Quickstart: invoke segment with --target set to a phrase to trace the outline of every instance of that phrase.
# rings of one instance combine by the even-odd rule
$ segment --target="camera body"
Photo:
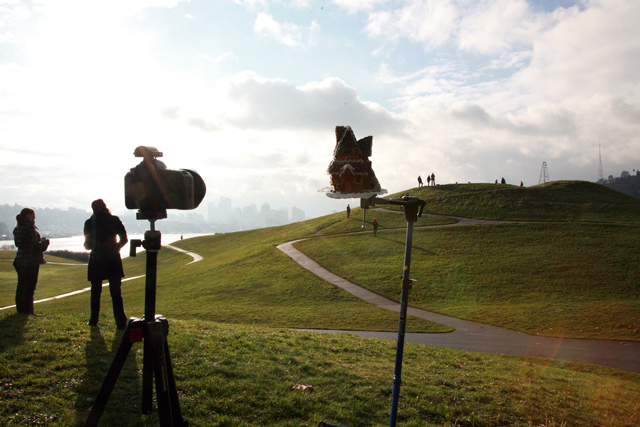
[[[166,218],[166,209],[190,210],[199,206],[206,193],[206,186],[203,180],[197,172],[185,169],[179,170],[168,169],[164,163],[156,158],[164,156],[155,147],[139,146],[134,150],[134,156],[143,158],[142,162],[125,175],[125,204],[128,209],[139,209],[138,219],[148,219],[152,218],[159,219]]]

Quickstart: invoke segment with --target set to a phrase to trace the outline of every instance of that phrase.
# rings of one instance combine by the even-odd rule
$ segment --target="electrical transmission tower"
[[[544,187],[546,182],[550,182],[548,170],[546,162],[543,162],[539,180],[539,185],[543,184],[541,185]]]
[[[604,178],[602,165],[601,152],[600,143],[599,146],[599,164],[598,179],[598,183],[604,184]]]

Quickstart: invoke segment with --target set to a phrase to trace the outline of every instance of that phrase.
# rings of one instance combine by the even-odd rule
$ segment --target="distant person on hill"
[[[433,172],[431,175],[431,185],[434,186],[435,186],[435,175]]]
[[[430,186],[431,176],[429,175],[427,175],[427,186]]]
[[[40,265],[46,263],[43,254],[49,246],[50,241],[39,234],[35,222],[36,215],[34,210],[29,208],[24,208],[16,217],[17,224],[13,231],[14,241],[17,251],[13,264],[18,276],[18,284],[16,290],[16,308],[18,313],[36,315],[34,311],[34,293],[36,288],[39,272]]]
[[[346,210],[347,214],[347,217],[349,220],[351,209],[348,203]]]
[[[523,183],[521,180],[520,187],[523,187]]]
[[[374,218],[372,223],[374,228],[373,232],[374,238],[377,235],[378,223],[376,219]]]
[[[504,177],[502,177],[501,182],[502,184],[506,184],[506,179],[505,181]]]
[[[91,250],[88,268],[88,279],[91,283],[91,314],[88,324],[96,327],[99,319],[101,293],[103,280],[108,280],[117,329],[123,330],[128,322],[124,311],[121,293],[121,280],[124,274],[120,253],[120,249],[128,242],[126,231],[122,223],[118,217],[111,214],[103,200],[99,199],[92,202],[93,215],[84,223],[85,249]]]
[[[421,176],[418,176],[417,180],[418,180],[419,187],[422,187],[423,186],[423,182]]]

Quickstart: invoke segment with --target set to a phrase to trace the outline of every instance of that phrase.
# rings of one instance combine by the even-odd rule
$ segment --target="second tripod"
[[[155,220],[150,220],[151,229],[145,232],[144,241],[136,240],[131,241],[131,256],[135,256],[136,247],[143,246],[147,252],[146,271],[145,302],[145,313],[143,319],[131,318],[127,325],[120,345],[86,422],[84,427],[92,427],[97,426],[104,409],[134,342],[144,342],[144,347],[142,389],[142,414],[148,414],[152,413],[153,382],[155,376],[158,415],[161,427],[188,427],[188,421],[181,414],[176,385],[167,341],[168,329],[168,322],[162,315],[155,315],[157,256],[161,246],[161,233],[154,228]]]

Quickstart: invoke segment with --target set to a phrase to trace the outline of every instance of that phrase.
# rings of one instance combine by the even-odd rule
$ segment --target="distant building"
[[[304,221],[305,219],[305,212],[302,210],[296,207],[292,207],[291,210],[291,221],[293,222],[297,222]]]

